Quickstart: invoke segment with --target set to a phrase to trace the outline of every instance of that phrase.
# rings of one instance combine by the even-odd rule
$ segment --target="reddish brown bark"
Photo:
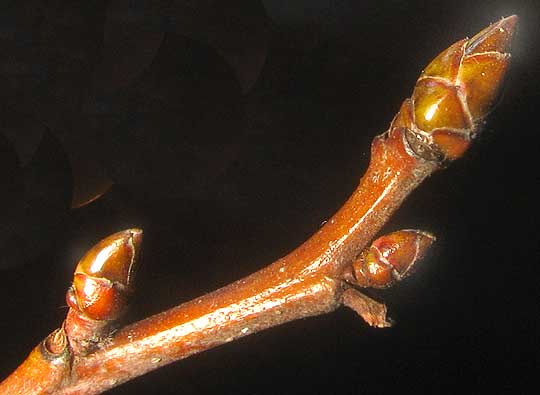
[[[420,182],[437,168],[437,163],[411,155],[407,151],[403,130],[395,129],[388,134],[376,138],[372,148],[372,161],[359,186],[342,208],[311,238],[290,254],[258,272],[212,293],[122,329],[115,336],[110,345],[74,363],[73,374],[78,377],[77,384],[59,393],[72,394],[96,394],[105,389],[163,365],[235,339],[291,320],[333,311],[341,304],[341,296],[346,286],[342,279],[342,270],[352,262],[403,200]]]
[[[212,293],[126,327],[100,342],[96,351],[81,354],[72,348],[63,328],[58,330],[32,352],[28,359],[0,385],[0,394],[97,394],[139,375],[190,355],[291,320],[332,311],[343,303],[359,312],[373,326],[386,326],[385,307],[358,293],[344,280],[353,262],[406,197],[418,184],[446,162],[462,155],[479,129],[494,100],[509,60],[508,48],[517,18],[512,16],[490,26],[471,39],[458,42],[438,56],[422,73],[411,98],[406,100],[387,132],[375,138],[371,150],[371,162],[358,187],[344,205],[319,231],[293,252],[256,273]]]

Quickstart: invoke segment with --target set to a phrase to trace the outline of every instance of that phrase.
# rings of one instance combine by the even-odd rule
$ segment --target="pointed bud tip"
[[[409,274],[410,269],[420,260],[425,256],[429,248],[434,243],[435,238],[431,233],[415,229],[405,229],[382,236],[373,242],[373,246],[378,249],[382,257],[403,277]]]
[[[123,243],[127,243],[131,242],[136,250],[141,246],[143,237],[143,230],[138,228],[131,228],[116,233],[109,236],[102,240],[102,242],[106,240],[110,242],[117,240]]]
[[[413,232],[419,236],[420,238],[421,236],[422,241],[430,245],[434,243],[437,239],[435,235],[429,232],[421,230],[411,229],[409,229],[405,231],[408,231]]]
[[[513,33],[515,30],[515,25],[516,27],[518,20],[519,22],[519,17],[515,14],[514,14],[507,17],[503,17],[499,23],[499,24],[503,24],[505,26],[506,30],[510,31]]]
[[[141,247],[143,231],[137,228],[132,228],[111,235],[103,239],[88,251],[86,255],[81,259],[74,273],[81,273],[99,278],[103,278],[123,284],[125,286],[132,286],[134,266],[136,264]]]
[[[143,231],[142,229],[136,228],[131,228],[126,230],[123,232],[130,234],[134,241],[135,241],[138,243],[140,243],[142,241]]]
[[[516,31],[517,25],[519,19],[517,15],[512,15],[501,19],[499,22],[495,24],[497,30],[504,38],[503,42],[504,46],[499,49],[499,52],[510,52],[511,48],[513,37]]]
[[[481,31],[469,40],[466,50],[466,55],[491,51],[503,53],[508,53],[511,47],[512,39],[516,29],[518,18],[515,14],[504,18],[499,21],[490,25]]]

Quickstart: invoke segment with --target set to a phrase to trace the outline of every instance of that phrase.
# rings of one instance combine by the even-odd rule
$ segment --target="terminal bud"
[[[510,46],[518,17],[514,15],[500,20],[486,28],[470,39],[464,39],[457,42],[438,55],[422,72],[416,84],[411,98],[406,100],[400,111],[392,123],[390,129],[404,128],[410,149],[418,156],[426,160],[447,161],[461,157],[483,125],[484,121],[496,102],[510,61]]]

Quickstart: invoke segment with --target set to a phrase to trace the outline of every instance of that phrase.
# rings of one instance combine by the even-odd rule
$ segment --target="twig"
[[[63,327],[55,331],[36,348],[17,370],[0,385],[0,394],[97,394],[156,368],[199,352],[285,322],[332,311],[343,303],[355,310],[374,326],[387,326],[385,306],[366,297],[351,288],[350,282],[361,284],[360,277],[371,275],[360,268],[370,250],[360,254],[392,214],[419,183],[443,165],[463,154],[480,128],[495,99],[509,61],[508,51],[517,18],[512,15],[488,27],[469,40],[461,40],[439,55],[421,74],[411,98],[405,101],[387,132],[375,138],[371,150],[371,162],[358,187],[344,205],[319,231],[293,252],[256,273],[207,295],[123,328],[115,333],[104,330],[99,322],[94,326],[100,330],[99,336],[69,329],[74,316],[88,318],[87,306],[79,300],[71,300],[71,313]],[[419,253],[406,242],[403,250],[410,259],[401,262],[380,254],[373,256],[380,268],[405,274]],[[116,314],[92,317],[92,312],[90,318],[101,322],[116,318]],[[107,284],[97,295],[109,290],[117,291],[114,285],[123,282]],[[375,248],[381,253],[380,245],[374,243]],[[89,337],[93,339],[89,344],[85,342]]]

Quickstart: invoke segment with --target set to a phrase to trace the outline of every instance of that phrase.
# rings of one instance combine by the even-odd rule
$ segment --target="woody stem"
[[[72,375],[78,379],[60,390],[59,394],[96,394],[161,366],[252,333],[293,320],[332,311],[342,303],[342,294],[346,287],[342,279],[342,271],[354,259],[412,190],[438,167],[437,163],[419,158],[410,151],[402,130],[396,129],[374,139],[372,147],[372,161],[359,186],[345,204],[319,231],[293,252],[256,273],[216,291],[121,329],[105,347],[73,363]]]

